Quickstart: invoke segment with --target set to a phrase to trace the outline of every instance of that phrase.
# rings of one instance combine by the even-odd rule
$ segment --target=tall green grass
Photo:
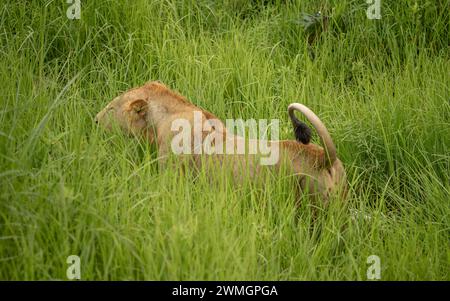
[[[380,256],[382,280],[449,280],[450,172],[450,121],[449,1],[382,1],[382,20],[367,20],[365,1],[143,1],[82,1],[81,20],[68,20],[65,1],[3,1],[0,10],[0,280],[66,279],[67,257],[73,254],[81,257],[81,278],[87,280],[147,279],[155,280],[366,280],[367,256]],[[328,127],[348,172],[351,191],[347,206],[337,200],[312,219],[309,200],[304,198],[299,209],[295,207],[295,196],[289,179],[273,178],[262,184],[248,181],[238,188],[230,184],[229,174],[219,172],[215,181],[208,174],[184,175],[175,169],[158,170],[154,146],[116,134],[106,134],[93,123],[94,115],[118,93],[156,78],[188,97],[193,102],[222,118],[280,118],[282,140],[294,138],[286,111],[288,103],[301,102],[313,109]],[[329,25],[309,46],[308,33],[298,24],[303,12],[313,13],[319,10],[329,17]]]

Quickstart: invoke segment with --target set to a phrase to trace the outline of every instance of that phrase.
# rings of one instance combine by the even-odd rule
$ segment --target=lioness
[[[151,143],[156,143],[158,150],[158,155],[163,159],[171,150],[171,142],[174,137],[173,123],[178,120],[187,120],[190,124],[195,124],[195,114],[200,114],[203,119],[211,123],[208,131],[202,131],[202,139],[212,132],[224,138],[225,141],[238,141],[243,138],[229,133],[218,118],[212,114],[196,106],[158,81],[151,81],[140,87],[134,88],[122,94],[109,103],[96,117],[96,122],[107,129],[111,129],[114,123],[126,133],[145,137]],[[290,174],[295,175],[300,190],[327,202],[330,196],[339,192],[344,199],[346,192],[346,186],[345,171],[341,162],[337,157],[335,146],[326,128],[320,120],[312,111],[302,104],[294,103],[288,106],[289,115],[293,124],[296,140],[285,140],[267,141],[270,146],[275,146],[279,148],[279,159],[273,166],[277,168],[288,162]],[[256,163],[255,156],[235,155],[219,154],[207,155],[219,164],[231,163],[237,177],[242,174],[242,163],[250,163],[250,176],[255,177],[264,166]],[[297,119],[294,114],[295,110],[303,113],[316,130],[321,139],[323,147],[309,143],[311,136],[311,130],[302,122]],[[201,167],[201,157],[205,155],[195,153],[189,156],[197,167]],[[216,149],[224,148],[224,144],[216,145]]]

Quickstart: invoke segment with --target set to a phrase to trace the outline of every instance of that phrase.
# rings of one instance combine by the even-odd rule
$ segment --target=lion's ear
[[[131,109],[139,115],[143,117],[144,116],[146,115],[148,107],[148,103],[145,100],[141,99],[140,99],[132,101],[129,105]]]

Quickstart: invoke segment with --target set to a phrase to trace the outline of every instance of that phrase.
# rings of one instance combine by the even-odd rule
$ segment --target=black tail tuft
[[[304,144],[308,144],[309,143],[311,139],[312,133],[311,129],[304,123],[299,121],[300,120],[295,120],[297,121],[293,121],[294,132],[296,140]]]

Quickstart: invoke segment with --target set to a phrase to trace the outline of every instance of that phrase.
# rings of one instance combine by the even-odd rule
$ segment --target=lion
[[[115,125],[128,135],[143,137],[150,143],[156,144],[160,160],[163,164],[173,148],[174,132],[173,124],[178,120],[184,120],[193,125],[195,124],[195,113],[208,123],[208,129],[201,132],[201,140],[212,133],[227,141],[240,142],[243,138],[228,132],[223,123],[213,114],[196,106],[184,97],[170,89],[160,81],[150,81],[140,87],[131,89],[112,100],[95,118],[96,122],[104,128],[111,130]],[[267,140],[268,145],[279,148],[279,160],[270,168],[280,170],[283,164],[288,164],[287,172],[294,176],[298,187],[302,193],[306,193],[313,198],[326,202],[335,194],[345,199],[347,194],[346,174],[342,163],[337,157],[336,148],[327,129],[318,117],[307,107],[298,103],[293,103],[288,106],[288,113],[292,122],[296,140]],[[236,177],[240,179],[244,176],[257,177],[265,167],[257,162],[258,154],[251,156],[243,154],[228,154],[224,152],[209,154],[195,153],[187,154],[182,154],[183,159],[187,157],[195,168],[203,168],[205,155],[218,165],[230,164]],[[322,142],[322,146],[310,143],[312,133],[309,127],[294,116],[296,111],[301,112],[315,128]],[[243,164],[248,167],[249,174],[242,173]],[[189,140],[192,148],[198,147],[194,143],[195,137]],[[216,149],[223,149],[225,144],[216,144]]]

